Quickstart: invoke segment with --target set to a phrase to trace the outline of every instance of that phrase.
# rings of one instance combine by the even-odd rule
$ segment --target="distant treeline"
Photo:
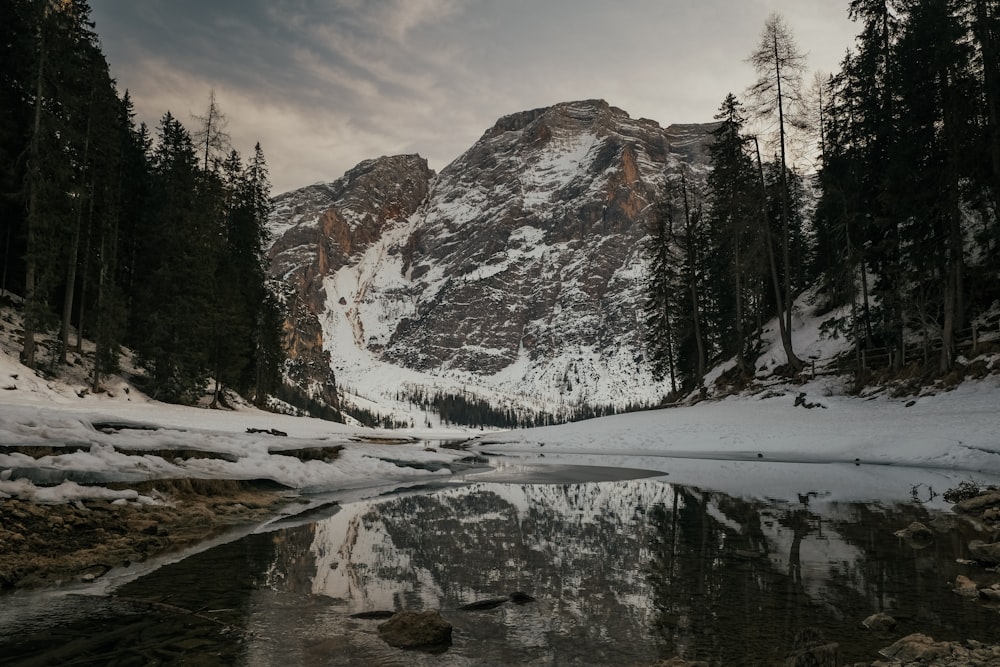
[[[404,401],[439,415],[442,425],[459,425],[477,428],[487,427],[505,429],[528,428],[582,420],[643,409],[648,406],[631,405],[621,408],[609,405],[601,406],[584,405],[564,406],[554,413],[510,407],[496,407],[487,400],[469,393],[440,391],[428,392],[421,388],[416,388],[407,393],[400,392],[395,398],[399,401]]]

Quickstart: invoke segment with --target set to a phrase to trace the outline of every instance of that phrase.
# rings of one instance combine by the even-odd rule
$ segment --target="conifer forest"
[[[11,0],[5,3],[0,27],[4,66],[0,72],[3,118],[0,124],[0,180],[3,254],[0,293],[24,298],[23,364],[52,373],[85,338],[96,343],[90,375],[96,392],[103,377],[118,370],[122,346],[133,349],[151,396],[167,401],[190,402],[203,394],[208,377],[215,378],[215,401],[224,400],[223,388],[231,388],[260,403],[277,388],[282,360],[279,305],[266,284],[265,224],[270,208],[270,183],[264,155],[259,143],[246,159],[230,146],[224,113],[209,94],[205,113],[186,124],[166,110],[155,129],[136,123],[130,93],[116,90],[85,0]],[[43,350],[38,336],[58,332],[58,345]]]
[[[804,368],[791,340],[793,302],[811,288],[826,310],[843,309],[835,333],[853,341],[856,361],[850,365],[859,372],[875,359],[892,373],[915,365],[921,373],[939,377],[954,370],[960,342],[974,337],[987,318],[995,319],[1000,271],[1000,55],[1000,3],[993,0],[851,0],[848,10],[859,31],[838,72],[806,80],[805,55],[782,17],[774,14],[765,24],[758,47],[747,58],[758,76],[741,98],[729,93],[719,107],[711,150],[712,172],[700,181],[682,170],[668,175],[646,251],[652,267],[646,303],[647,339],[657,374],[688,390],[699,387],[708,368],[724,359],[736,359],[732,380],[737,384],[754,375],[750,363],[760,346],[762,327],[775,316],[791,374]]]
[[[648,273],[644,314],[648,356],[658,377],[671,380],[675,394],[698,389],[712,366],[735,359],[727,379],[737,386],[749,379],[769,321],[779,329],[790,375],[806,368],[792,340],[795,301],[809,293],[827,310],[844,312],[828,335],[844,336],[854,344],[853,372],[879,365],[897,373],[916,364],[921,372],[941,377],[953,371],[963,342],[995,315],[1000,279],[1000,3],[996,0],[851,0],[845,8],[859,30],[837,73],[807,76],[806,53],[781,15],[769,17],[747,62],[757,76],[745,91],[724,96],[715,119],[707,174],[685,166],[667,171],[646,242]],[[113,81],[85,0],[9,0],[1,24],[4,68],[0,72],[0,196],[2,259],[1,295],[24,304],[23,363],[44,370],[65,364],[67,351],[92,339],[93,389],[118,368],[123,346],[134,351],[150,396],[167,401],[192,402],[214,377],[216,401],[227,386],[261,403],[279,388],[282,362],[280,290],[268,288],[265,225],[271,208],[269,175],[262,148],[242,157],[229,143],[224,112],[209,93],[203,114],[184,122],[166,109],[156,128],[136,123],[132,98]],[[58,333],[58,345],[41,347],[40,335]]]

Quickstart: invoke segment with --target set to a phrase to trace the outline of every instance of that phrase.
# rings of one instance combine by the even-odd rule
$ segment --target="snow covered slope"
[[[707,125],[661,127],[653,121],[636,119],[598,99],[518,113],[500,119],[476,144],[435,177],[416,155],[367,161],[334,184],[313,186],[281,196],[272,220],[274,275],[291,284],[318,323],[339,384],[385,408],[406,391],[460,391],[487,399],[496,406],[518,405],[553,413],[574,405],[616,405],[657,401],[667,388],[653,381],[643,357],[641,318],[643,262],[639,248],[664,171],[685,162],[697,172],[706,169]]]

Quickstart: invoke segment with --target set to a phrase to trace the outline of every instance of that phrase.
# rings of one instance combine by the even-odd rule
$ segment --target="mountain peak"
[[[575,127],[580,128],[611,123],[617,120],[626,120],[630,118],[626,112],[611,105],[603,99],[593,99],[562,103],[507,115],[501,118],[485,133],[484,138],[494,137],[507,132],[520,132],[539,122],[550,127],[554,126]]]
[[[652,120],[636,119],[603,100],[582,100],[511,114],[499,119],[473,146],[434,177],[419,155],[364,161],[330,186],[328,208],[316,210],[311,228],[314,252],[298,256],[312,269],[293,271],[286,251],[273,256],[273,274],[311,278],[302,298],[314,309],[341,383],[391,403],[400,391],[432,386],[497,395],[552,413],[568,405],[624,405],[658,400],[667,389],[653,380],[645,360],[641,326],[645,258],[640,250],[665,172],[683,162],[703,164],[710,126],[684,125],[665,129]],[[287,225],[287,206],[275,213],[273,229]],[[386,206],[391,201],[404,201],[406,206]],[[274,249],[288,246],[280,238]]]

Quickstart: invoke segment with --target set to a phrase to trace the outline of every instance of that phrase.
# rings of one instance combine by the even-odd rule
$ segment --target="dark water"
[[[662,478],[567,484],[472,484],[347,504],[316,521],[247,536],[163,567],[116,589],[112,596],[57,595],[48,597],[46,612],[25,621],[0,614],[0,664],[7,665],[647,665],[677,655],[718,665],[778,665],[795,649],[797,637],[818,635],[841,646],[841,662],[875,661],[878,649],[913,631],[938,638],[1000,642],[998,611],[950,592],[956,575],[965,573],[990,584],[981,569],[959,563],[973,534],[949,514],[933,513],[919,503],[837,504],[806,495],[798,502],[750,500],[666,483]],[[453,647],[441,656],[405,652],[388,647],[378,638],[376,621],[349,618],[360,611],[438,609],[455,626]],[[921,550],[892,535],[915,519],[935,527],[938,538]],[[526,590],[537,600],[520,606],[509,602],[489,611],[459,611],[463,604],[506,595]],[[863,618],[885,610],[901,623],[893,636],[875,636],[860,626]]]

